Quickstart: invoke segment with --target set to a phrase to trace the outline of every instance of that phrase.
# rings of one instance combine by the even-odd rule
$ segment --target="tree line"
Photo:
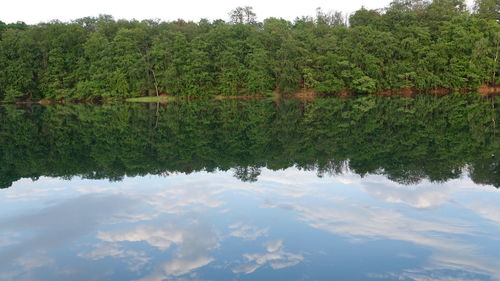
[[[145,20],[116,20],[107,15],[82,18],[69,22],[54,21],[32,25],[28,25],[21,22],[8,24],[0,22],[0,101],[33,100],[81,100],[118,99],[146,95],[165,94],[183,96],[248,95],[272,92],[291,93],[306,89],[328,94],[341,92],[368,93],[383,90],[413,89],[418,90],[443,89],[475,89],[484,84],[497,84],[500,67],[498,62],[500,41],[499,4],[497,0],[476,0],[473,12],[468,10],[463,0],[395,0],[386,8],[374,10],[360,9],[347,17],[337,12],[325,12],[319,9],[314,17],[306,16],[290,21],[278,18],[268,18],[259,23],[251,7],[240,7],[230,12],[228,21],[203,19],[198,22]]]
[[[349,171],[360,175],[379,174],[402,184],[414,184],[425,179],[436,182],[460,178],[465,172],[476,183],[500,187],[499,135],[500,131],[495,121],[499,115],[500,96],[487,98],[466,94],[451,94],[443,97],[421,95],[411,98],[365,95],[349,99],[327,98],[304,102],[294,99],[285,99],[275,102],[268,99],[222,100],[205,99],[157,105],[106,103],[98,105],[88,103],[37,105],[26,107],[7,105],[0,107],[0,187],[5,188],[20,178],[36,179],[41,176],[70,178],[76,176],[93,179],[121,180],[124,176],[163,175],[201,171],[232,171],[235,177],[244,181],[256,181],[262,168],[277,170],[293,167],[317,172],[318,176],[335,175]]]

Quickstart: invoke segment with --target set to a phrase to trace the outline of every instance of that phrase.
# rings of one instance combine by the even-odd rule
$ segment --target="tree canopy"
[[[498,0],[476,0],[473,13],[468,11],[463,0],[395,0],[387,7],[376,10],[360,9],[347,17],[337,12],[328,13],[318,8],[316,17],[300,17],[293,21],[275,18],[269,18],[259,22],[251,7],[239,7],[230,12],[228,23],[223,20],[191,22],[180,20],[169,22],[154,20],[116,20],[107,15],[83,18],[64,23],[58,21],[29,25],[20,22],[11,24],[0,23],[0,101],[28,100],[79,100],[114,99],[162,93],[181,96],[238,95],[260,94],[272,91],[291,93],[305,88],[322,93],[334,93],[345,91],[364,93],[385,90],[413,89],[417,90],[444,89],[475,89],[484,84],[497,85],[499,69],[500,29],[498,21]]]
[[[283,99],[277,102],[265,99],[241,100],[199,100],[172,103],[160,106],[135,104],[52,104],[45,106],[18,107],[14,105],[3,105],[0,111],[0,187],[9,187],[13,181],[28,177],[35,179],[41,176],[69,178],[73,176],[119,180],[123,177],[149,174],[166,175],[176,172],[187,173],[198,171],[233,170],[236,178],[247,181],[256,181],[262,167],[274,170],[296,167],[300,169],[316,171],[318,176],[339,174],[348,170],[359,175],[380,174],[401,184],[414,184],[424,179],[440,182],[458,178],[466,171],[475,183],[500,186],[499,167],[499,127],[494,124],[498,117],[500,97],[483,99],[477,95],[452,94],[442,97],[420,95],[415,98],[385,97],[371,95],[347,99],[333,98],[315,99],[309,103],[293,99]]]

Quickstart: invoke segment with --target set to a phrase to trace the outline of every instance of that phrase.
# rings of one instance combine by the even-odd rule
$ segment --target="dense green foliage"
[[[107,104],[103,105],[75,104],[22,107],[7,105],[0,108],[0,187],[9,187],[13,181],[26,177],[37,178],[41,176],[63,177],[106,178],[119,181],[122,177],[148,174],[165,175],[175,172],[189,173],[196,171],[233,170],[237,178],[247,181],[255,181],[262,167],[275,170],[294,166],[301,169],[317,171],[318,175],[337,174],[349,170],[358,174],[382,174],[392,180],[405,184],[416,183],[423,179],[442,181],[457,178],[466,170],[476,183],[500,186],[499,129],[495,126],[500,98],[481,98],[477,96],[449,95],[441,98],[425,95],[416,98],[384,97],[369,95],[347,100],[336,98],[315,99],[309,103],[287,98],[278,102],[263,99],[249,100],[199,100],[158,106],[154,104]]]
[[[317,11],[316,17],[299,17],[293,22],[272,17],[258,23],[250,7],[238,8],[231,12],[229,22],[201,20],[197,23],[179,20],[174,22],[113,20],[110,16],[78,19],[68,24],[56,21],[34,25],[0,23],[0,101],[31,100],[80,100],[122,98],[159,93],[190,96],[258,94],[276,90],[287,93],[309,88],[322,93],[334,93],[345,90],[361,93],[390,89],[395,90],[409,88],[424,90],[441,88],[452,89],[476,88],[485,83],[494,84],[498,83],[500,32],[498,21],[498,0],[477,0],[473,14],[466,10],[464,0],[396,0],[384,9],[374,10],[360,9],[349,17],[348,25],[342,14]]]

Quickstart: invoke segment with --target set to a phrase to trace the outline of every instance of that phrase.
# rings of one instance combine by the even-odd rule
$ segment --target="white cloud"
[[[466,224],[458,222],[454,223],[451,221],[446,223],[434,222],[408,217],[398,212],[388,209],[366,205],[356,204],[340,206],[333,208],[318,206],[298,206],[295,208],[299,214],[300,219],[308,223],[313,227],[344,236],[352,238],[356,238],[360,237],[374,239],[381,239],[379,238],[407,241],[418,244],[430,246],[447,245],[451,242],[443,236],[429,235],[429,233],[458,234],[468,234],[473,232],[473,228]]]
[[[287,252],[283,250],[283,240],[275,240],[273,241],[269,241],[265,244],[266,252],[260,254],[256,253],[252,254],[244,254],[243,256],[247,262],[241,264],[237,266],[232,269],[233,273],[241,273],[248,274],[252,273],[259,268],[268,264],[271,268],[276,269],[280,269],[296,265],[302,261],[303,257],[300,255]]]
[[[15,187],[17,188],[12,187],[7,189],[3,195],[3,199],[5,199],[8,201],[33,201],[43,199],[41,198],[51,196],[55,193],[62,191],[66,189],[65,187],[60,187],[42,188],[39,186],[34,187],[28,186],[30,187]]]
[[[145,242],[152,246],[164,251],[175,244],[177,246],[174,251],[172,259],[162,263],[157,266],[155,271],[140,279],[142,281],[163,280],[175,276],[180,276],[191,272],[212,262],[214,258],[210,257],[210,251],[219,246],[219,239],[213,227],[205,222],[198,218],[179,217],[172,221],[168,221],[164,220],[156,221],[154,225],[148,224],[138,225],[128,229],[121,229],[116,231],[104,232],[100,232],[97,237],[103,241],[116,243],[121,242]]]
[[[252,263],[250,264],[242,264],[235,267],[232,271],[234,273],[241,273],[248,274],[252,273],[263,265],[256,263]]]
[[[452,203],[456,192],[477,192],[470,180],[457,180],[434,188],[425,182],[413,187],[405,187],[379,176],[360,177],[353,175],[318,179],[313,172],[301,172],[294,168],[276,173],[264,170],[262,176],[265,180],[252,184],[239,182],[228,173],[212,174],[200,173],[196,181],[185,181],[190,177],[181,175],[170,178],[167,184],[163,181],[156,186],[146,181],[147,186],[143,189],[129,187],[121,189],[95,188],[91,191],[105,194],[90,194],[49,206],[37,213],[16,217],[1,225],[8,231],[34,231],[38,237],[28,238],[27,243],[17,247],[8,244],[14,239],[3,239],[9,253],[16,259],[23,253],[26,257],[32,249],[46,249],[59,246],[80,236],[95,232],[99,226],[108,223],[131,222],[136,224],[130,226],[126,225],[117,230],[97,232],[97,238],[103,241],[90,251],[79,255],[94,260],[102,259],[107,257],[121,259],[131,267],[133,262],[139,265],[132,270],[138,270],[152,259],[141,252],[127,250],[127,242],[143,242],[162,251],[172,250],[171,259],[158,263],[153,272],[141,280],[159,280],[183,278],[212,263],[211,251],[219,246],[219,239],[213,226],[197,216],[215,208],[217,213],[228,210],[224,216],[230,216],[232,211],[223,199],[225,195],[237,193],[242,198],[253,197],[263,201],[263,206],[270,208],[277,207],[296,212],[299,219],[312,227],[356,241],[387,239],[405,241],[430,249],[432,253],[424,269],[408,269],[393,275],[412,276],[417,280],[425,280],[425,276],[438,276],[435,272],[442,270],[461,270],[477,274],[484,274],[500,280],[499,260],[493,257],[489,258],[482,253],[477,242],[468,239],[482,230],[476,222],[451,218],[427,209]],[[261,253],[247,253],[242,255],[243,263],[230,269],[235,273],[251,273],[266,265],[274,270],[296,265],[303,261],[303,256],[285,251],[282,240],[273,240],[266,243]],[[499,207],[492,203],[481,202],[453,203],[456,208],[466,207],[496,224],[500,224]],[[268,235],[268,229],[242,223],[230,225],[229,236],[252,240]],[[396,205],[375,203],[364,194],[386,203],[401,203],[419,210]],[[46,228],[52,222],[59,222],[54,229]],[[300,175],[304,175],[304,181],[300,181]],[[0,253],[0,257],[10,256]]]
[[[161,268],[163,271],[169,275],[178,276],[186,274],[194,270],[207,265],[214,260],[213,258],[205,256],[198,256],[190,260],[189,258],[185,259],[181,258],[177,259],[173,259],[173,260],[162,265]]]
[[[489,201],[483,202],[485,201],[474,201],[467,204],[467,206],[477,214],[482,217],[494,223],[500,228],[500,205],[498,205],[498,202]]]
[[[443,270],[460,270],[476,274],[484,274],[500,280],[500,269],[497,265],[500,261],[494,257],[486,257],[478,246],[465,240],[456,238],[462,236],[471,236],[478,233],[473,225],[465,221],[455,220],[451,218],[441,221],[431,217],[434,221],[429,221],[406,216],[394,210],[359,204],[348,205],[331,207],[309,206],[299,206],[295,208],[301,219],[313,227],[352,239],[354,241],[372,239],[387,239],[404,241],[427,247],[433,251],[428,264]]]
[[[97,234],[97,238],[103,241],[110,242],[121,242],[125,241],[130,242],[136,242],[143,241],[161,250],[166,250],[173,244],[178,244],[183,242],[183,237],[184,233],[182,229],[178,229],[175,225],[167,224],[160,227],[152,225],[138,225],[131,229],[123,229],[111,232],[100,232]]]
[[[216,189],[198,182],[188,185],[179,185],[154,192],[146,196],[146,202],[152,206],[158,211],[162,213],[175,214],[180,214],[188,212],[192,212],[198,210],[200,211],[207,208],[216,208],[221,206],[225,203],[217,196],[223,191],[218,188]]]
[[[283,247],[283,241],[281,240],[272,240],[274,241],[269,241],[265,244],[267,252],[275,252],[279,250]]]
[[[362,185],[363,190],[364,190],[374,198],[381,201],[391,203],[402,203],[412,207],[421,209],[437,207],[449,202],[450,199],[453,193],[452,189],[447,186],[427,186],[411,187],[400,185],[376,184],[370,184],[369,182]]]
[[[64,180],[59,178],[49,177],[41,177],[36,180],[31,180],[30,178],[26,178],[18,179],[20,180],[14,182],[13,185],[16,185],[16,187],[27,186],[39,187],[41,185],[51,185],[56,184],[63,183],[66,181]]]
[[[229,226],[230,229],[234,229],[235,230],[231,231],[229,235],[235,237],[241,238],[247,240],[254,240],[258,238],[259,237],[266,235],[269,229],[270,228],[262,228],[260,229],[254,226],[253,226],[246,224],[240,223],[236,223]]]
[[[61,246],[89,233],[93,232],[99,226],[114,220],[118,217],[126,218],[128,213],[133,209],[137,207],[138,202],[121,195],[107,195],[94,194],[90,195],[85,195],[63,201],[38,210],[33,210],[28,213],[14,216],[0,221],[1,227],[7,231],[21,231],[34,232],[34,235],[22,240],[18,243],[7,247],[4,251],[0,252],[0,260],[7,261],[0,264],[0,271],[9,265],[9,261],[29,255],[37,251],[50,249]]]
[[[78,256],[89,259],[94,260],[98,260],[109,257],[110,258],[115,258],[122,259],[129,266],[128,268],[132,271],[138,271],[146,264],[152,259],[147,257],[144,252],[137,251],[124,249],[122,246],[115,244],[104,244],[100,243],[95,245],[94,244],[94,248],[91,252],[77,254]]]

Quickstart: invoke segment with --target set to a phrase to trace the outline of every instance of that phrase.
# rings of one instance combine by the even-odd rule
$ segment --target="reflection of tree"
[[[412,98],[366,96],[344,100],[335,98],[317,99],[304,103],[291,99],[283,99],[277,103],[266,100],[228,100],[220,101],[200,100],[149,107],[136,104],[106,105],[72,104],[29,107],[25,109],[12,106],[0,106],[0,186],[6,188],[19,178],[46,176],[70,178],[76,175],[86,178],[120,180],[125,176],[156,174],[185,173],[234,169],[235,177],[244,181],[256,181],[262,167],[274,170],[283,169],[294,166],[300,169],[317,171],[318,176],[339,174],[349,171],[360,175],[380,174],[402,184],[414,184],[423,179],[441,182],[460,177],[466,166],[474,182],[499,186],[496,129],[491,122],[499,109],[490,105],[497,100],[482,100],[474,96],[450,95],[445,97],[419,96]]]
[[[469,170],[470,176],[473,181],[480,184],[490,185],[494,185],[495,187],[500,188],[500,162],[494,154],[489,157],[484,159],[477,159],[470,165]]]
[[[402,170],[400,171],[395,171],[387,176],[388,178],[389,179],[395,182],[406,185],[418,184],[422,179],[426,177],[426,176],[422,171],[418,170]]]
[[[331,160],[326,161],[323,165],[318,163],[317,167],[317,170],[315,166],[307,167],[305,169],[312,170],[316,169],[318,177],[323,177],[326,173],[326,175],[333,176],[341,174],[347,171],[349,166],[348,165],[348,161],[331,159]]]
[[[253,182],[257,181],[258,177],[261,173],[261,169],[257,167],[236,167],[234,170],[234,177],[244,182]]]

